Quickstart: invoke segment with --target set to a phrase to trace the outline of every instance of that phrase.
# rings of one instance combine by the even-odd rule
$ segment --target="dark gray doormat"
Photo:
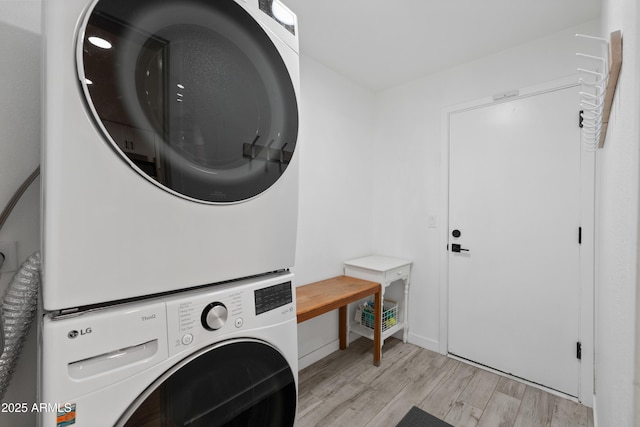
[[[449,424],[430,414],[415,406],[413,406],[402,419],[397,425],[397,427],[454,427]]]

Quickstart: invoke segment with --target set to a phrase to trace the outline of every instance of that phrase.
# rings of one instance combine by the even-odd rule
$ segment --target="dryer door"
[[[265,191],[279,179],[292,159],[298,132],[298,114],[296,94],[290,71],[293,66],[297,70],[297,54],[291,56],[291,48],[271,32],[267,33],[248,11],[233,0],[165,0],[98,0],[88,14],[78,40],[78,72],[87,103],[98,127],[115,151],[140,174],[165,190],[188,199],[208,203],[228,203],[249,199]],[[273,20],[272,7],[283,8],[278,0],[261,0],[257,19]],[[280,22],[291,33],[296,28]]]
[[[146,390],[115,425],[128,427],[149,426],[199,426],[206,427],[227,426],[284,427],[294,425],[296,410],[296,384],[292,371],[283,356],[271,346],[256,340],[246,341],[231,341],[208,348],[186,359],[167,372]]]

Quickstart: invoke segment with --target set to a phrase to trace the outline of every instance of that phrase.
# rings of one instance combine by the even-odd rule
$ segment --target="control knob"
[[[202,312],[201,321],[204,328],[211,331],[218,330],[226,323],[228,315],[228,311],[225,305],[220,302],[214,302],[207,305]]]

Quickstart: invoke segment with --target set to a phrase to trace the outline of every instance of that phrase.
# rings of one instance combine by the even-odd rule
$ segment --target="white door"
[[[580,291],[579,272],[580,262],[579,239],[580,215],[580,137],[577,119],[577,88],[571,87],[450,114],[449,245],[449,307],[448,344],[450,353],[574,396],[578,396],[579,366],[576,348],[579,337]]]

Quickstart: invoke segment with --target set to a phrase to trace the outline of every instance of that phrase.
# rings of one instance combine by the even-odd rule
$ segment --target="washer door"
[[[115,150],[140,174],[167,191],[191,200],[212,203],[238,202],[254,197],[272,186],[285,171],[293,156],[298,132],[298,112],[295,90],[287,67],[274,42],[248,12],[233,0],[129,0],[98,0],[90,11],[78,40],[78,71],[85,97],[98,126]],[[267,8],[273,0],[262,0],[260,9]],[[290,49],[281,41],[274,39],[281,49]],[[265,12],[264,19],[274,19]]]
[[[213,427],[219,426],[268,427],[280,427],[293,426],[296,412],[296,386],[293,374],[287,362],[281,354],[271,346],[257,341],[232,341],[205,349],[183,361],[167,372],[146,390],[123,416],[116,426],[134,427],[145,426],[170,427],[174,426]]]

